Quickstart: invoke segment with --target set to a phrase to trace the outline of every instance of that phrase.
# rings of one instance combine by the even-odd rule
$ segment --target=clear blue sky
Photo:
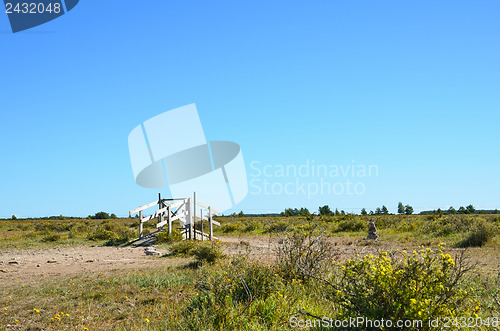
[[[261,188],[266,179],[277,188],[300,179],[301,183],[344,183],[348,179],[363,186],[364,194],[302,194],[260,194],[250,185],[248,197],[233,210],[249,212],[280,211],[288,207],[307,207],[314,211],[321,205],[357,212],[364,206],[369,210],[385,204],[394,212],[399,201],[421,210],[473,204],[478,208],[500,208],[499,146],[500,92],[500,1],[348,1],[328,0],[294,1],[269,0],[235,1],[82,1],[72,11],[58,19],[25,32],[11,34],[7,16],[0,12],[0,110],[2,127],[0,133],[0,217],[27,217],[57,215],[87,216],[102,210],[125,216],[129,210],[155,199],[159,190],[141,188],[135,184],[128,155],[127,136],[141,122],[170,109],[196,102],[207,140],[228,140],[241,144],[250,182]],[[299,166],[306,164],[347,166],[356,165],[376,165],[378,176],[299,177],[256,176],[265,165]]]

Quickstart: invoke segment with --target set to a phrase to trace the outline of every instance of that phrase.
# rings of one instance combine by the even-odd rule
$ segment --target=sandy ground
[[[5,285],[18,281],[35,281],[41,277],[101,272],[114,270],[154,268],[168,265],[179,264],[183,262],[183,258],[164,258],[146,255],[144,247],[114,247],[77,246],[73,247],[58,247],[47,249],[0,249],[0,282]],[[225,252],[230,255],[243,254],[254,260],[258,260],[265,263],[272,263],[275,258],[274,252],[278,239],[267,237],[251,237],[224,236],[220,237],[223,243]],[[357,254],[376,254],[378,250],[404,250],[411,251],[420,248],[391,242],[381,242],[369,245],[346,238],[330,238],[335,254],[335,259],[342,260],[352,257]],[[493,274],[500,264],[500,249],[473,249],[470,254],[482,270]],[[166,248],[159,247],[157,250],[161,253],[169,253]],[[448,251],[453,255],[453,249]]]

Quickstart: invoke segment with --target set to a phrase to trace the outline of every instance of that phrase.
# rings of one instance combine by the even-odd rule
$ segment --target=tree
[[[328,205],[324,205],[323,207],[319,207],[319,214],[323,216],[331,216],[333,213]]]
[[[389,214],[389,212],[386,206],[384,205],[383,204],[381,211],[381,213],[385,215]]]
[[[309,210],[306,208],[301,208],[299,212],[298,211],[298,215],[303,216],[309,216],[310,214]]]
[[[17,219],[16,215],[12,215],[11,219],[12,217],[12,220],[17,220]]]
[[[449,214],[455,214],[457,213],[456,209],[452,206],[450,206],[447,212]]]
[[[412,209],[414,208],[409,205],[406,205],[405,208],[405,214],[408,215],[409,215],[413,214],[414,210]]]
[[[469,212],[462,206],[461,206],[458,211],[459,214],[466,214]]]
[[[466,209],[469,213],[474,214],[476,211],[473,205],[471,204],[467,206]]]
[[[403,202],[399,202],[398,205],[398,214],[400,214],[401,215],[405,213],[405,209],[403,204],[401,203]]]
[[[365,208],[362,208],[361,213],[361,215],[366,216],[368,214]]]
[[[102,211],[97,213],[93,216],[91,216],[91,218],[96,219],[110,219],[110,215],[107,213]]]
[[[380,215],[382,212],[380,207],[377,207],[375,211],[376,216],[377,215]]]

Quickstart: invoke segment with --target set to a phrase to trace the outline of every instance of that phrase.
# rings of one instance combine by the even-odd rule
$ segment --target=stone
[[[368,235],[367,239],[374,240],[378,240],[379,236],[378,237],[377,230],[375,225],[375,221],[374,219],[370,219],[369,222],[369,226]]]
[[[160,252],[156,251],[157,250],[153,247],[147,247],[146,249],[145,247],[145,251],[144,249],[146,255],[160,255]]]

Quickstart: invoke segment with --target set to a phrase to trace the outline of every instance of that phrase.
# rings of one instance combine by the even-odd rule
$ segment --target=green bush
[[[482,247],[491,239],[497,234],[497,230],[496,226],[487,222],[483,219],[477,219],[476,223],[471,230],[466,238],[458,243],[457,247]]]
[[[287,230],[289,226],[289,223],[285,221],[276,221],[278,222],[274,222],[269,225],[267,232],[275,233],[276,232],[283,232]]]
[[[331,261],[332,253],[331,246],[327,239],[324,235],[315,236],[311,235],[315,228],[310,228],[309,233],[303,232],[296,232],[290,235],[281,238],[277,248],[277,258],[276,262],[279,272],[285,279],[290,280],[294,279],[307,280],[311,277],[319,277],[326,269],[327,263]]]
[[[87,235],[87,239],[93,241],[102,240],[106,240],[105,245],[109,246],[113,246],[123,244],[127,242],[131,239],[137,234],[124,224],[115,222],[103,221],[92,231]]]
[[[112,231],[106,229],[102,227],[99,227],[87,235],[87,239],[95,241],[98,240],[108,240],[117,239],[118,235]]]
[[[455,261],[449,254],[443,254],[441,250],[434,252],[428,248],[419,253],[407,254],[403,251],[403,259],[398,261],[394,258],[390,258],[387,253],[381,253],[376,258],[372,255],[366,256],[362,259],[349,260],[343,265],[336,278],[329,282],[333,301],[341,306],[341,315],[352,317],[362,316],[371,319],[390,319],[395,320],[404,319],[427,320],[438,317],[474,316],[474,311],[469,307],[462,304],[467,297],[467,289],[460,287],[464,281],[464,276],[472,267],[468,266],[462,255]],[[425,324],[423,329],[428,329]]]
[[[256,230],[261,227],[262,227],[262,223],[253,221],[251,221],[247,224],[246,224],[242,231],[245,232],[251,232]]]
[[[59,240],[60,240],[60,235],[56,233],[57,234],[49,234],[42,238],[41,241],[44,242],[55,242]]]
[[[184,240],[173,244],[170,249],[172,255],[182,255],[187,256],[192,255],[192,253],[195,248],[195,242],[190,240]]]
[[[340,221],[337,225],[337,229],[335,229],[335,232],[356,232],[364,230],[368,231],[368,226],[367,222],[359,218],[355,218],[353,219],[345,219]]]
[[[178,242],[182,240],[183,238],[182,234],[177,230],[175,228],[170,235],[167,231],[161,231],[157,234],[156,239],[156,243],[161,244],[161,243],[165,243],[169,244],[174,242]]]
[[[244,258],[238,257],[225,267],[215,271],[209,271],[203,270],[196,287],[198,291],[185,311],[183,323],[187,329],[196,330],[265,330],[276,329],[276,321],[286,321],[295,307],[282,304],[283,296],[279,294],[284,285],[281,279],[273,268],[246,261]]]
[[[224,233],[229,233],[237,231],[239,228],[237,224],[232,223],[228,223],[223,225],[222,224],[221,231]]]
[[[191,253],[195,256],[196,260],[201,263],[214,263],[219,260],[225,257],[219,242],[209,242],[211,243],[201,242],[203,243],[198,243]]]

